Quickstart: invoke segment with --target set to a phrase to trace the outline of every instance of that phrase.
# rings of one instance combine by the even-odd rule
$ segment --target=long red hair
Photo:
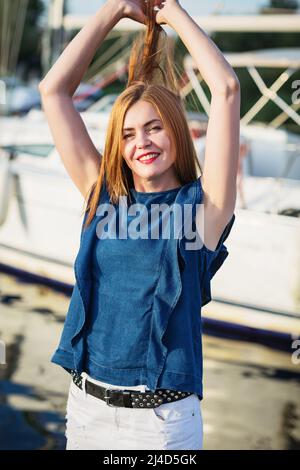
[[[198,173],[202,171],[190,133],[184,106],[180,96],[178,83],[174,69],[174,48],[162,27],[156,23],[154,10],[155,0],[150,0],[144,5],[147,20],[145,33],[140,33],[133,45],[129,62],[129,67],[127,87],[118,97],[113,106],[108,124],[104,151],[101,160],[98,179],[90,189],[86,200],[87,204],[85,210],[89,212],[84,227],[88,226],[94,217],[100,201],[99,199],[105,176],[106,187],[112,203],[116,204],[121,196],[130,196],[129,189],[133,187],[133,181],[132,172],[122,155],[122,133],[125,116],[130,107],[140,100],[150,103],[154,106],[171,138],[176,154],[176,159],[174,166],[179,182],[183,185],[196,180]]]

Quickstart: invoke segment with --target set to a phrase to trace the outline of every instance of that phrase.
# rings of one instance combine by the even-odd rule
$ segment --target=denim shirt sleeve
[[[211,280],[215,274],[220,268],[229,254],[227,248],[224,244],[225,241],[229,235],[235,220],[235,214],[233,214],[232,218],[226,226],[218,242],[216,249],[213,251],[209,249],[204,245],[202,246],[200,257],[201,257],[203,273],[202,282],[202,307],[208,303],[212,300],[211,295]]]
[[[210,281],[222,265],[229,254],[227,248],[224,243],[228,236],[235,220],[235,214],[233,214],[232,218],[226,226],[218,242],[216,249],[213,251],[209,249],[202,243],[201,249],[197,250],[198,266],[198,273],[201,291],[201,307],[202,307],[211,301],[211,288]],[[194,184],[184,192],[183,203],[191,203],[193,207],[193,213],[192,217],[193,225],[193,232],[197,232],[195,221],[198,205],[203,203],[203,190],[200,176]],[[186,239],[185,236],[179,241],[179,266],[183,269],[185,265],[188,265],[188,254],[184,247]],[[193,191],[190,192],[191,188]]]

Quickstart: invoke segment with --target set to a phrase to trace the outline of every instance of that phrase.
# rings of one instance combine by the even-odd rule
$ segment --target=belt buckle
[[[109,392],[121,392],[124,394],[122,395],[130,396],[131,392],[131,390],[119,389],[106,389],[105,392],[104,398],[108,406],[115,407],[115,405],[111,404],[109,401],[109,400],[111,397],[112,396],[106,394]]]
[[[109,399],[112,398],[108,395],[106,394],[114,389],[106,389],[105,392],[104,398],[106,402],[107,405],[113,407],[115,406],[113,405],[110,403],[109,404]]]

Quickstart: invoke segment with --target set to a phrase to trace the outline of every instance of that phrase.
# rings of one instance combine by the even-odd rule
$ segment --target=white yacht
[[[279,128],[289,117],[299,126],[300,117],[297,111],[300,107],[300,103],[287,104],[279,97],[278,91],[284,84],[300,67],[300,48],[283,48],[240,53],[224,54],[234,68],[245,67],[250,74],[262,94],[257,101],[241,119],[241,143],[247,147],[247,151],[241,157],[241,176],[235,213],[236,220],[226,244],[230,254],[222,268],[213,278],[212,285],[214,301],[203,308],[203,315],[221,322],[231,322],[248,328],[287,333],[298,338],[300,331],[300,136]],[[185,69],[190,82],[204,108],[209,115],[209,105],[191,57],[187,56],[185,60]],[[281,112],[269,125],[252,122],[258,112],[267,104],[270,99],[276,104]],[[281,75],[269,88],[264,82],[259,71],[262,67],[277,67]],[[203,141],[203,153],[205,148]]]

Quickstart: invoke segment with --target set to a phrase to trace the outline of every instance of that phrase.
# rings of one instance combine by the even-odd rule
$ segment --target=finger
[[[160,6],[158,5],[154,6],[154,8],[152,8],[156,11],[159,11],[165,6],[166,2],[162,2]]]

